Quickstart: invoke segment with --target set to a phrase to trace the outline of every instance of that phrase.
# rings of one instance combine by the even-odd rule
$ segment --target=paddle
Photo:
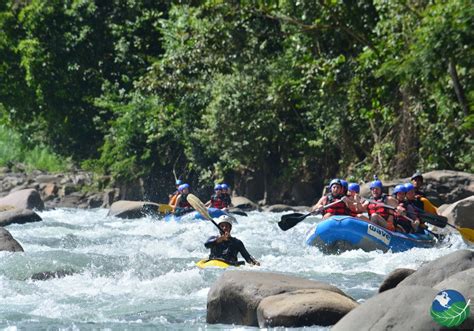
[[[436,234],[438,233],[433,232],[430,230],[426,228],[424,228],[424,230],[432,235],[436,238],[437,238],[438,242],[442,241],[444,239],[444,235]],[[409,221],[413,224],[415,223],[415,220],[412,219],[405,215],[399,215]]]
[[[199,198],[192,194],[188,194],[187,196],[187,200],[192,207],[196,210],[205,218],[210,221],[218,228],[220,233],[224,234],[223,230],[219,227],[219,225],[213,220],[209,214],[207,209],[204,204]]]
[[[287,214],[282,216],[280,222],[278,222],[278,226],[279,226],[281,230],[286,231],[295,226],[302,221],[307,217],[311,215],[316,215],[320,213],[325,209],[336,204],[340,202],[342,200],[338,200],[331,203],[321,207],[317,212],[311,212],[306,214],[296,213]]]

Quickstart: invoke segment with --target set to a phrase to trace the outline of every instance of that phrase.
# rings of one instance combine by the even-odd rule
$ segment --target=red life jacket
[[[176,206],[178,208],[187,208],[192,207],[187,200],[187,195],[181,194],[179,198],[178,199]]]
[[[324,209],[324,213],[330,213],[333,215],[348,215],[350,214],[350,210],[343,201],[340,201],[334,205]],[[327,196],[327,199],[326,204],[329,204],[343,197],[342,195],[334,197],[330,192]]]
[[[389,209],[382,206],[380,204],[371,202],[367,207],[369,216],[376,213],[382,217],[386,220],[387,220],[390,215],[393,215],[393,212]],[[377,202],[384,203],[387,197],[384,193],[379,199],[372,199]]]
[[[219,197],[216,195],[212,195],[211,198],[211,207],[219,209],[222,209],[228,207],[227,203],[221,198],[223,197]]]

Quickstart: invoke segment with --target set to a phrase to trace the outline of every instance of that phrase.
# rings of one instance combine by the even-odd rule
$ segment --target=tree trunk
[[[402,106],[400,110],[398,129],[398,135],[396,139],[395,170],[395,175],[403,177],[411,174],[416,168],[418,159],[417,154],[416,120],[413,114],[413,97],[408,88],[402,88],[400,91],[402,99]]]
[[[460,83],[458,74],[456,68],[456,66],[452,57],[449,61],[448,66],[448,70],[450,75],[453,82],[454,89],[459,103],[466,117],[469,115],[469,108],[467,103],[462,85]]]

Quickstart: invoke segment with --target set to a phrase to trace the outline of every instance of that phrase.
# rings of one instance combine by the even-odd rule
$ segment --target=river
[[[216,228],[208,221],[167,222],[151,217],[132,220],[125,220],[107,216],[107,210],[56,209],[39,213],[44,222],[8,226],[7,228],[23,247],[26,253],[0,252],[0,330],[37,329],[88,330],[92,329],[131,330],[156,329],[178,330],[217,329],[253,329],[249,327],[205,324],[207,294],[212,284],[225,271],[216,269],[199,270],[194,263],[209,254],[203,244],[210,235],[216,234]],[[337,286],[357,300],[362,301],[374,295],[385,276],[396,267],[417,268],[424,262],[430,261],[466,246],[457,234],[451,235],[447,243],[431,249],[415,249],[402,253],[391,253],[352,251],[337,255],[323,255],[317,248],[305,246],[304,241],[307,233],[319,219],[309,218],[286,232],[280,230],[276,224],[282,214],[251,212],[248,217],[237,216],[238,222],[233,229],[233,235],[243,241],[250,253],[262,263],[261,267],[243,266],[245,270],[283,273],[330,283]],[[30,279],[33,274],[46,271],[66,271],[72,274],[63,277],[40,281]]]

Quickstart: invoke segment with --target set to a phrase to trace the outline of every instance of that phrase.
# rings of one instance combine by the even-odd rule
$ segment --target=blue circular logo
[[[462,294],[454,290],[443,290],[437,294],[433,301],[431,309],[431,316],[437,323],[443,326],[450,327],[460,326],[469,316],[470,312],[469,306],[470,300],[467,303]]]

